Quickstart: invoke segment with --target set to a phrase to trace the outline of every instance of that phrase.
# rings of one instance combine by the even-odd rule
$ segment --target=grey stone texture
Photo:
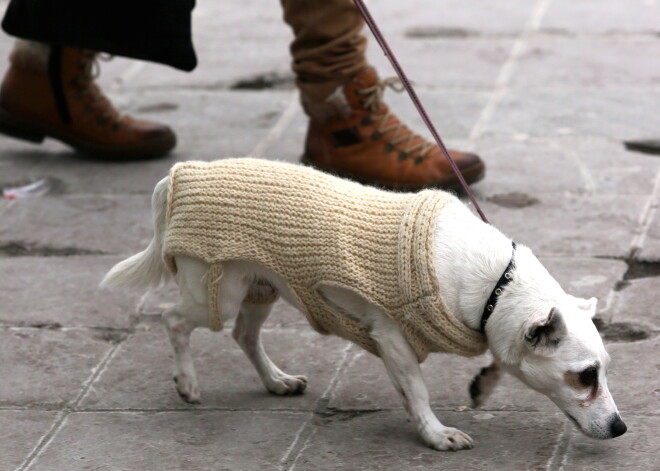
[[[20,465],[38,443],[40,439],[48,430],[59,413],[53,411],[1,410],[0,415],[0,469],[7,470],[14,469]]]
[[[464,412],[443,413],[444,420],[450,425],[468,432],[475,441],[475,448],[466,453],[445,453],[438,455],[420,443],[413,430],[400,426],[405,419],[404,413],[377,413],[364,413],[350,420],[326,421],[320,420],[315,433],[310,438],[294,465],[295,470],[391,470],[398,469],[449,470],[482,469],[544,469],[547,461],[552,457],[556,442],[563,428],[563,417],[555,413],[522,413],[526,420],[512,420],[510,413],[496,413]],[[502,436],[502,429],[506,429],[506,437]]]
[[[155,413],[133,412],[106,412],[74,413],[68,416],[61,430],[31,469],[44,471],[105,469],[122,470],[144,469],[149,470],[167,469],[180,470],[248,470],[271,469],[279,457],[278,450],[284,453],[303,423],[308,419],[308,414],[299,412],[241,411],[222,412],[218,411],[194,412],[164,411]]]
[[[190,406],[178,397],[172,379],[172,350],[158,319],[178,298],[173,284],[145,293],[133,290],[101,291],[96,286],[111,265],[145,247],[152,235],[150,195],[154,186],[176,161],[250,155],[297,163],[302,150],[308,121],[299,105],[287,47],[293,35],[282,20],[278,1],[199,1],[194,12],[194,38],[201,65],[192,74],[123,58],[101,63],[100,85],[122,112],[172,125],[180,141],[174,153],[157,161],[112,163],[83,159],[65,145],[49,139],[39,146],[0,136],[0,190],[49,178],[54,190],[43,197],[0,201],[0,471],[112,470],[523,470],[657,470],[660,385],[658,295],[660,288],[660,157],[625,150],[623,140],[660,137],[659,3],[654,0],[434,0],[369,2],[369,6],[410,77],[447,146],[477,151],[487,163],[487,178],[472,188],[492,224],[534,250],[569,294],[599,298],[597,322],[612,360],[607,382],[630,431],[616,440],[594,441],[580,434],[549,400],[507,376],[479,410],[469,409],[468,383],[491,356],[470,359],[434,354],[422,365],[434,409],[443,423],[463,429],[475,439],[475,449],[456,453],[439,453],[423,446],[409,422],[380,360],[338,338],[321,336],[310,329],[303,315],[279,300],[264,327],[265,348],[283,371],[309,376],[305,395],[284,397],[268,395],[251,365],[231,337],[231,321],[223,332],[195,331],[192,346],[203,403]],[[416,132],[429,136],[407,95],[386,91],[386,101]],[[384,78],[394,73],[373,40],[367,55]],[[0,37],[0,58],[11,52],[12,39]],[[9,2],[0,0],[0,13]]]
[[[106,332],[85,331],[73,328],[61,329],[46,328],[11,328],[0,332],[2,359],[0,366],[0,377],[4,378],[0,384],[0,408],[23,408],[27,407],[56,409],[64,407],[75,402],[85,382],[112,346]]]
[[[123,293],[98,290],[98,284],[111,266],[120,261],[122,257],[108,256],[31,257],[15,257],[0,258],[0,278],[5,279],[4,288],[0,293],[0,325],[30,327],[45,326],[55,328],[59,326],[76,327],[94,327],[110,329],[125,329],[130,327],[131,320],[130,316],[139,300],[139,293]],[[29,284],[32,289],[24,289]]]

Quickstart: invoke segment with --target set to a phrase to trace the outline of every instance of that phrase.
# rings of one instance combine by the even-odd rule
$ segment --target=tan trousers
[[[291,45],[292,60],[292,68],[297,77],[298,86],[303,94],[315,101],[321,101],[343,82],[367,66],[365,55],[366,37],[360,33],[364,22],[353,0],[281,0],[284,12],[284,20],[292,27],[295,37]]]

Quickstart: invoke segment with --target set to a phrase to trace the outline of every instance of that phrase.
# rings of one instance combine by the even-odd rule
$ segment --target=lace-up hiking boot
[[[111,159],[138,159],[162,156],[176,146],[176,136],[170,128],[160,124],[136,119],[119,113],[94,81],[98,73],[98,56],[94,52],[65,47],[50,47],[38,43],[24,42],[15,49],[10,58],[11,63],[0,89],[0,132],[21,139],[39,143],[46,137],[55,138],[92,157]]]
[[[328,172],[364,183],[376,185],[388,189],[413,191],[429,187],[456,189],[460,184],[449,163],[436,145],[415,134],[392,113],[381,98],[386,86],[400,91],[398,79],[378,80],[374,69],[370,67],[336,90],[322,102],[315,102],[303,96],[303,106],[310,120],[302,162]],[[458,151],[449,151],[467,183],[473,183],[482,179],[485,173],[484,163],[477,155]]]

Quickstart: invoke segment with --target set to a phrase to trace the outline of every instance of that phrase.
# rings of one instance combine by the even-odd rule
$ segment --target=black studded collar
[[[495,308],[499,297],[502,293],[505,287],[509,284],[513,277],[513,271],[515,267],[514,258],[516,246],[515,242],[512,242],[512,255],[509,263],[495,286],[488,299],[481,317],[480,328],[481,333],[485,333],[485,327],[488,320]]]

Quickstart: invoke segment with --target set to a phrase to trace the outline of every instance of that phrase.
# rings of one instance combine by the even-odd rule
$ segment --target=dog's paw
[[[449,427],[444,427],[443,429],[427,434],[423,434],[423,438],[427,445],[437,450],[444,451],[455,451],[473,448],[473,442],[470,436],[455,428]]]
[[[173,379],[176,385],[176,388],[179,395],[185,402],[192,404],[199,404],[201,400],[199,389],[196,382],[192,381],[188,376],[180,376],[174,375]]]
[[[306,388],[307,384],[307,376],[286,376],[282,376],[272,379],[266,386],[269,392],[279,395],[291,395],[302,394]]]

